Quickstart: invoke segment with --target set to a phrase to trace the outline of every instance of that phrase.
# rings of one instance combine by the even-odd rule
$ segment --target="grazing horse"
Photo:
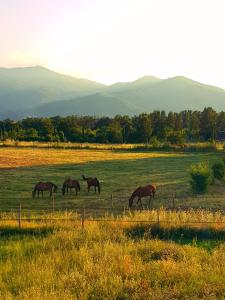
[[[149,185],[142,187],[138,187],[132,194],[129,200],[129,206],[131,209],[133,202],[134,198],[138,197],[137,205],[139,201],[141,205],[143,209],[143,207],[141,199],[144,197],[150,196],[149,197],[149,205],[150,207],[150,202],[152,198],[154,199],[155,194],[156,190],[156,186],[154,185]]]
[[[42,197],[43,197],[43,191],[49,191],[50,194],[48,195],[51,197],[53,193],[57,191],[57,187],[54,183],[50,182],[38,182],[35,186],[33,192],[32,190],[32,195],[34,199],[37,191],[37,195],[39,199],[39,192],[41,192],[42,193]]]
[[[68,178],[70,179],[66,179],[63,184],[62,190],[62,194],[65,195],[65,191],[68,195],[69,188],[71,193],[71,189],[74,188],[76,192],[76,196],[79,190],[80,192],[80,186],[79,181],[74,179],[75,180]]]
[[[96,192],[96,187],[98,190],[99,195],[100,193],[100,184],[97,178],[87,177],[86,178],[83,174],[82,176],[83,180],[87,182],[87,186],[88,192],[89,193],[91,185],[92,186],[93,186],[95,190],[95,194]]]

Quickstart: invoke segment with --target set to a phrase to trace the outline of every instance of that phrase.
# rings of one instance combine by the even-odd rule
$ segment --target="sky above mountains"
[[[225,49],[224,35],[225,21],[224,15],[225,5],[224,0],[96,0],[4,0],[0,0],[0,17],[1,21],[0,34],[1,39],[0,60],[0,67],[16,67],[37,65],[42,65],[60,72],[109,84],[119,81],[131,81],[145,74],[153,74],[161,78],[166,78],[178,75],[190,77],[195,80],[225,88],[225,61],[224,57]]]

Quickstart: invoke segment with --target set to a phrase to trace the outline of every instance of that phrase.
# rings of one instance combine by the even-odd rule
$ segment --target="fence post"
[[[113,194],[111,194],[111,203],[112,213],[113,211]]]
[[[18,226],[20,230],[21,228],[21,203],[19,204],[18,213]]]
[[[172,195],[172,205],[174,211],[175,208],[175,191]]]
[[[157,221],[159,227],[160,221],[159,209],[157,209]]]
[[[82,232],[84,229],[85,215],[85,208],[83,208],[82,217]]]
[[[55,203],[54,194],[52,194],[52,213],[54,213],[55,207]]]

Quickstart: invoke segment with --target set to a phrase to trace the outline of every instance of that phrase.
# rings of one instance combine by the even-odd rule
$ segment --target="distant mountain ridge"
[[[10,117],[14,119],[23,118],[29,116],[52,116],[59,115],[63,116],[75,114],[80,115],[85,115],[112,116],[116,114],[123,114],[134,115],[143,112],[149,112],[155,110],[175,111],[188,110],[201,110],[205,107],[210,106],[217,110],[225,110],[225,90],[212,86],[203,84],[182,76],[178,76],[166,79],[162,79],[152,76],[145,76],[132,82],[119,82],[109,86],[104,85],[90,80],[75,78],[71,76],[63,75],[40,66],[35,67],[17,68],[10,69],[0,68],[0,118],[2,119]]]
[[[60,74],[40,66],[35,67],[15,68],[10,69],[0,68],[0,103],[1,109],[0,116],[9,114],[10,113],[14,113],[22,114],[22,112],[43,104],[54,102],[59,100],[66,99],[88,95],[96,92],[105,86],[99,83],[84,79],[80,79],[65,75]]]

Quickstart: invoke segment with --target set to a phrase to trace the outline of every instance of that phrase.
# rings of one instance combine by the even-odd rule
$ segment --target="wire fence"
[[[102,207],[95,208],[91,207],[81,207],[71,210],[72,209],[58,210],[53,206],[52,209],[34,210],[22,207],[21,202],[17,206],[13,206],[10,210],[6,211],[0,210],[0,222],[15,221],[15,225],[21,230],[23,222],[41,222],[46,223],[51,222],[71,222],[80,224],[83,230],[86,222],[118,222],[120,223],[153,224],[161,225],[166,224],[172,224],[176,222],[174,220],[162,219],[166,211],[168,214],[173,213],[197,213],[201,211],[199,208],[195,209],[189,207],[149,209],[131,209],[127,207]],[[182,225],[211,225],[216,224],[225,226],[225,213],[221,210],[214,210],[208,209],[206,212],[217,215],[219,213],[221,219],[209,220],[205,221],[201,220],[182,220],[179,218],[178,224]],[[134,219],[136,211],[149,213],[149,219]]]
[[[83,229],[86,222],[117,222],[117,221],[126,223],[165,224],[165,223],[172,224],[174,221],[162,219],[162,211],[181,213],[184,212],[190,213],[199,211],[203,209],[207,212],[215,215],[219,213],[222,219],[223,220],[208,221],[200,220],[179,220],[179,224],[203,224],[207,225],[214,224],[225,224],[225,209],[220,207],[205,208],[200,206],[190,207],[190,205],[183,205],[184,201],[184,198],[177,198],[175,192],[174,192],[166,197],[161,197],[157,198],[157,201],[145,204],[143,208],[135,206],[131,210],[128,206],[128,196],[124,194],[119,196],[114,193],[103,196],[96,195],[94,199],[87,197],[79,197],[73,196],[73,199],[64,197],[57,197],[57,200],[54,195],[50,198],[40,198],[40,202],[30,201],[32,197],[19,197],[13,200],[13,204],[7,204],[7,198],[0,198],[0,222],[11,221],[15,221],[20,229],[24,221],[25,222],[75,222],[80,223]],[[137,211],[148,211],[150,217],[147,219],[134,219],[132,214]],[[79,207],[79,202],[75,203],[78,198],[84,204]],[[158,202],[162,204],[160,207],[154,207],[154,204]],[[225,198],[221,195],[220,201],[225,204]],[[207,196],[203,198],[207,200]]]

